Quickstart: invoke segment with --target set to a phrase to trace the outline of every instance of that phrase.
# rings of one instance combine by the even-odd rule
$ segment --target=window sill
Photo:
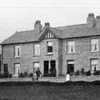
[[[66,53],[66,55],[74,55],[76,53]]]
[[[33,55],[33,57],[40,57],[42,55]]]
[[[52,53],[47,53],[46,56],[52,56],[54,54]]]
[[[16,58],[22,58],[19,56],[17,57],[13,57]]]
[[[89,51],[92,53],[96,53],[100,51],[98,51]]]

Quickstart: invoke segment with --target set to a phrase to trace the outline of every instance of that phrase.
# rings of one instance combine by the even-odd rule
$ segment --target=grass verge
[[[100,98],[100,81],[88,82],[80,81],[78,82],[69,82],[61,83],[45,82],[1,82],[0,85],[0,100],[99,100]]]

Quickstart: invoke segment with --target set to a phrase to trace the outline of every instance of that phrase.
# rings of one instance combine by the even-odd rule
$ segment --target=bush
[[[75,73],[76,76],[80,75],[80,71],[78,69]]]
[[[85,74],[84,69],[83,67],[81,70],[81,74],[84,75]]]
[[[22,73],[20,73],[19,76],[19,78],[24,78],[24,74]]]
[[[9,73],[4,73],[4,78],[9,78]]]
[[[33,73],[30,73],[29,76],[32,77],[33,75]]]
[[[100,75],[100,70],[96,71],[92,74],[95,75]]]
[[[90,76],[91,75],[90,70],[86,72],[86,76]]]
[[[24,72],[24,77],[28,77],[28,73],[26,72]]]
[[[4,78],[4,74],[1,74],[0,72],[0,78]]]
[[[12,74],[9,74],[9,78],[12,78]]]

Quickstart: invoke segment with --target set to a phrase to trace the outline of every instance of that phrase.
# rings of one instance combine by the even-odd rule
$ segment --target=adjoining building
[[[36,68],[39,68],[43,76],[48,76],[52,74],[54,74],[54,76],[66,75],[67,72],[73,73],[84,68],[84,72],[90,70],[92,74],[93,73],[95,69],[100,71],[100,15],[95,18],[93,13],[89,13],[87,19],[87,23],[85,24],[74,25],[68,26],[58,27],[52,28],[49,23],[45,23],[45,25],[42,29],[41,21],[37,20],[34,26],[34,30],[17,32],[10,37],[5,40],[1,43],[2,47],[2,63],[1,72],[3,73],[8,72],[12,74],[14,76],[18,76],[20,72],[21,73],[27,72],[28,73],[32,73],[38,69]]]
[[[1,71],[1,53],[0,55],[0,73]]]

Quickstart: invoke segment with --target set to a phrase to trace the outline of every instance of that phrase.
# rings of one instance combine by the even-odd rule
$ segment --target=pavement
[[[71,76],[71,81],[87,81],[88,82],[95,81],[99,80],[100,82],[100,75],[94,75],[96,76],[93,75],[89,76],[81,75],[79,76]],[[46,82],[47,81],[52,82],[56,82],[61,83],[66,82],[66,76],[63,76],[59,77],[43,77],[39,78],[39,80],[37,81],[42,82],[40,81],[44,82],[42,81]],[[17,81],[24,82],[22,81],[27,82],[32,82],[32,78],[28,77],[24,78],[19,78],[15,77],[17,78],[4,78],[0,79],[0,82],[8,82],[12,81],[15,82]],[[35,80],[36,82],[36,79]]]

